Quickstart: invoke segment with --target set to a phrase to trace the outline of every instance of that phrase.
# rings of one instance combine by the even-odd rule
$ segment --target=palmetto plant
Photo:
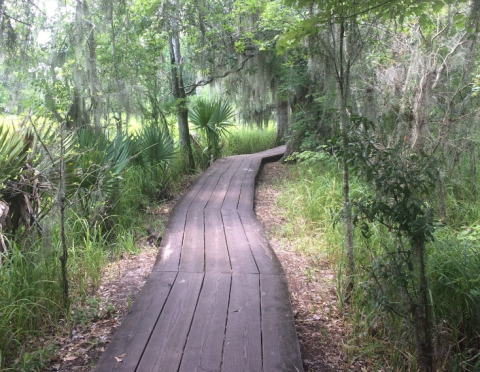
[[[139,149],[141,152],[141,161],[144,166],[153,166],[167,163],[173,159],[175,152],[175,146],[171,137],[157,126],[155,125],[142,127],[142,131],[137,136],[137,141]]]
[[[4,200],[10,193],[10,182],[19,176],[20,170],[25,161],[26,155],[23,138],[14,132],[7,129],[4,125],[0,125],[0,209],[0,251],[6,252],[6,246],[4,237],[2,233],[6,223],[10,208],[8,203]]]
[[[109,200],[110,204],[114,204],[115,193],[119,188],[119,183],[121,179],[121,174],[128,162],[132,153],[133,143],[123,136],[117,136],[111,140],[89,127],[84,127],[76,132],[76,147],[69,157],[67,155],[66,168],[67,193],[74,196],[72,200],[74,203],[78,199],[85,211],[89,208],[94,196]]]
[[[207,147],[203,150],[208,156],[212,156],[216,159],[219,155],[221,147],[220,141],[221,137],[228,133],[228,128],[232,125],[230,122],[234,114],[233,109],[227,101],[220,99],[213,101],[208,101],[203,99],[199,99],[191,110],[190,115],[190,120],[196,129],[202,132],[205,136],[207,143]]]
[[[176,147],[170,135],[155,125],[144,127],[137,135],[135,139],[136,149],[140,153],[139,162],[142,167],[153,176],[153,178],[158,196],[163,195],[171,183],[171,172],[169,172],[169,164],[174,157],[176,152]]]
[[[5,126],[0,124],[0,252],[5,252],[7,248],[3,233],[7,232],[15,234],[22,223],[25,228],[25,233],[27,233],[32,223],[35,223],[40,201],[39,192],[41,188],[45,187],[45,183],[39,182],[39,173],[34,167],[33,160],[33,156],[30,156],[34,140],[33,136],[30,132],[24,129],[17,131],[9,129]]]

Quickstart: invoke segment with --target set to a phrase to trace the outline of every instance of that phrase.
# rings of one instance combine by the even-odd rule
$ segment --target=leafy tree
[[[355,212],[353,222],[359,226],[364,237],[368,239],[371,235],[370,226],[375,223],[384,226],[393,240],[390,244],[384,244],[384,255],[376,258],[371,267],[371,273],[376,289],[376,297],[386,310],[400,316],[413,327],[417,349],[417,360],[420,371],[430,372],[434,370],[434,364],[432,338],[432,314],[426,270],[427,262],[426,244],[433,240],[434,225],[433,211],[427,200],[436,187],[436,172],[431,159],[408,149],[396,148],[378,148],[369,133],[363,133],[360,139],[350,144],[347,151],[346,158],[354,162],[358,172],[373,189],[371,194],[352,201]],[[367,124],[363,119],[357,123]]]

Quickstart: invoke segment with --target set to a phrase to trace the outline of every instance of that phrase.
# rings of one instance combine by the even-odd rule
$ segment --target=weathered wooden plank
[[[224,210],[236,210],[238,204],[240,193],[242,182],[242,178],[233,178],[231,181],[223,202],[221,209]]]
[[[198,177],[188,189],[185,193],[176,204],[171,213],[172,217],[177,213],[185,212],[193,201],[198,193],[202,188],[205,183],[209,177],[206,173],[204,173]]]
[[[286,151],[286,145],[284,145],[278,147],[260,152],[252,155],[255,157],[264,159],[263,162],[275,161],[280,159]]]
[[[220,179],[211,195],[209,200],[205,208],[206,209],[214,209],[219,210],[222,206],[225,196],[228,190],[230,184],[231,178],[226,178],[222,177]]]
[[[178,271],[183,242],[184,235],[184,231],[178,231],[176,232],[170,232],[164,235],[157,257],[156,262],[152,270],[153,271]]]
[[[227,170],[231,165],[234,159],[230,158],[222,158],[216,160],[213,165],[206,170],[205,173],[212,177],[221,177]]]
[[[291,306],[288,288],[286,279],[284,275],[276,275],[260,274],[261,301],[262,331],[263,357],[263,372],[298,372],[303,371],[303,367],[301,357],[299,345],[296,332],[294,318],[291,310]]]
[[[195,273],[179,272],[174,284],[146,348],[138,366],[137,371],[141,372],[166,371],[177,371],[179,367],[197,302],[203,280],[204,273]]]
[[[233,176],[233,178],[238,178],[243,179],[248,172],[249,172],[249,168],[251,163],[253,159],[253,157],[249,156],[244,158],[240,166]]]
[[[235,157],[228,158],[233,160],[230,166],[226,172],[222,175],[222,179],[223,178],[231,179],[241,168],[245,161],[249,160],[243,156],[235,156]]]
[[[204,211],[205,217],[205,271],[208,272],[212,271],[221,272],[231,272],[231,268],[225,235],[221,213],[219,210],[211,210],[207,209]]]
[[[250,180],[244,179],[242,183],[239,200],[237,207],[237,210],[245,210],[249,211],[253,210],[254,205],[255,187],[255,180]]]
[[[262,371],[261,318],[260,307],[259,276],[255,274],[242,274],[233,272],[226,332],[222,367],[221,372],[245,372]]]
[[[234,157],[230,167],[228,169],[221,177],[218,182],[206,206],[206,209],[220,209],[223,204],[233,176],[242,168],[246,161],[250,164],[250,159],[246,159],[243,157]],[[234,208],[233,205],[236,205],[238,201],[234,190],[232,190],[227,203],[232,204],[232,208]]]
[[[192,372],[219,371],[222,360],[222,356],[224,340],[228,305],[230,293],[231,273],[215,273],[206,273],[193,321],[183,356],[179,372]]]
[[[146,346],[174,282],[178,273],[167,272],[159,273],[151,273],[128,314],[116,332],[111,342],[108,346],[98,362],[94,372],[127,371],[134,371]],[[118,357],[124,361],[118,362],[114,357]]]
[[[189,208],[203,209],[206,205],[210,198],[219,180],[219,177],[213,177],[213,176],[208,178],[194,199]]]
[[[276,255],[270,246],[262,227],[255,214],[252,210],[248,211],[238,211],[249,245],[260,273],[265,274],[283,274],[283,269]]]
[[[204,218],[203,209],[194,209],[190,208],[187,215],[182,251],[181,252],[180,265],[179,270],[189,272],[204,272]]]
[[[183,242],[186,218],[187,211],[176,210],[174,214],[170,218],[161,243],[159,249],[155,265],[152,270],[155,271],[178,271],[178,270]]]
[[[260,158],[253,158],[249,166],[248,170],[245,176],[245,178],[252,182],[255,182],[257,176],[262,163],[262,159]]]
[[[252,252],[249,245],[239,216],[236,210],[222,210],[222,215],[230,260],[230,261],[233,272],[246,273],[258,273],[258,269],[255,262]]]

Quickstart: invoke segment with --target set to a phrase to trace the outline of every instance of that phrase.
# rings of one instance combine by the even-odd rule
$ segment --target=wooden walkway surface
[[[154,268],[132,307],[96,366],[95,372],[117,371],[132,372],[158,371],[163,372],[238,372],[243,371],[254,372],[303,371],[300,353],[285,275],[279,262],[269,245],[253,210],[255,179],[262,162],[279,158],[285,151],[284,146],[260,153],[219,159],[199,177],[173,209]]]

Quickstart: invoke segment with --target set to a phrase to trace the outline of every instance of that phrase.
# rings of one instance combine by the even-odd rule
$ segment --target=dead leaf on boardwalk
[[[116,357],[115,358],[117,362],[122,362],[126,355],[127,354],[122,354]]]
[[[78,358],[77,356],[69,355],[63,359],[65,360],[63,361],[72,361]]]

